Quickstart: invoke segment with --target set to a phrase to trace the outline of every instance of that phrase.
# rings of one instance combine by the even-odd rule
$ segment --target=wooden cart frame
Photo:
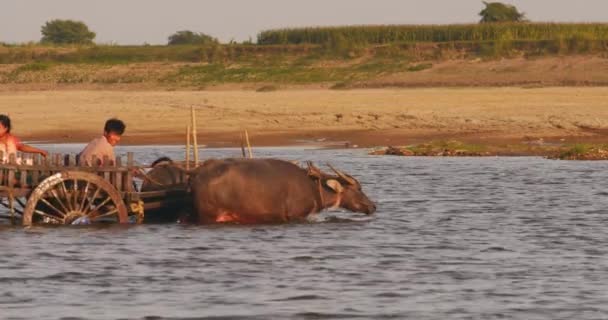
[[[24,154],[11,154],[7,161],[0,163],[0,206],[7,208],[6,213],[0,213],[0,219],[8,219],[12,224],[28,226],[38,224],[63,225],[101,223],[143,223],[146,211],[153,212],[157,209],[170,208],[172,204],[185,200],[187,196],[187,176],[180,172],[174,184],[164,186],[158,191],[140,192],[134,182],[134,174],[149,167],[134,165],[133,153],[128,152],[125,165],[119,156],[115,163],[110,165],[108,159],[103,160],[104,165],[85,166],[77,164],[75,155],[53,154],[43,158],[38,155]],[[0,151],[0,160],[5,158]],[[92,159],[94,164],[98,163],[97,159]]]

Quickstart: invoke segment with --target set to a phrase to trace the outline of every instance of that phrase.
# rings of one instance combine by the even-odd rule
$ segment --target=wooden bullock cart
[[[102,223],[143,223],[147,213],[153,214],[157,209],[170,208],[173,203],[183,202],[187,194],[186,177],[182,172],[171,185],[165,185],[158,191],[141,192],[134,179],[134,175],[148,168],[135,165],[132,152],[128,152],[125,162],[118,156],[114,165],[84,166],[77,164],[75,155],[52,154],[44,159],[38,155],[24,154],[11,154],[8,160],[0,163],[0,205],[6,209],[0,211],[0,219],[8,220],[13,224],[20,224],[26,226],[41,224],[60,225]],[[4,155],[0,153],[0,159],[4,159]],[[105,159],[104,164],[110,162]]]

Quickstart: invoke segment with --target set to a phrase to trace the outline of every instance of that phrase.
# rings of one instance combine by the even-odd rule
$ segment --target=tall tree
[[[79,21],[54,19],[56,20],[47,21],[41,28],[42,37],[41,42],[45,43],[64,44],[91,44],[96,35],[95,32],[90,31],[87,25]]]
[[[198,45],[205,44],[214,44],[219,43],[217,39],[203,33],[197,33],[187,30],[179,31],[168,37],[168,45],[175,45],[194,44]]]
[[[486,7],[479,13],[481,17],[480,23],[507,22],[521,22],[525,21],[525,14],[518,11],[516,7],[512,5],[509,5],[498,2],[487,2],[483,1]]]

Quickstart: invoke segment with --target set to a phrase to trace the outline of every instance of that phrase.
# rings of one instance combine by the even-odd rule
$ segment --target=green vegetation
[[[34,83],[38,82],[85,83],[98,83],[103,84],[148,82],[181,86],[196,87],[225,83],[257,83],[267,85],[328,83],[332,89],[344,89],[364,87],[367,80],[396,73],[417,72],[428,69],[444,60],[457,59],[493,59],[505,57],[531,57],[588,53],[605,55],[608,41],[576,39],[571,41],[560,40],[532,41],[517,40],[469,42],[419,43],[400,43],[362,47],[356,50],[334,52],[331,48],[319,45],[260,45],[226,44],[163,46],[58,46],[24,45],[0,46],[0,64],[17,64],[0,71],[0,83]],[[102,71],[114,65],[125,65],[123,70],[130,69],[138,72],[126,74]],[[139,63],[156,63],[156,67],[143,69],[135,65]]]
[[[259,34],[257,43],[262,45],[293,44],[324,44],[342,42],[342,46],[350,45],[355,46],[376,45],[392,43],[415,42],[474,42],[514,40],[536,41],[581,39],[594,40],[608,40],[608,24],[538,23],[485,23],[481,24],[435,25],[398,25],[325,27],[285,29],[280,29],[264,31]]]
[[[42,43],[61,44],[92,44],[96,34],[88,29],[87,25],[79,21],[55,19],[55,20],[47,21],[44,26],[41,27],[41,32],[43,36],[41,40]]]
[[[593,147],[590,145],[584,144],[575,144],[575,145],[570,148],[570,149],[565,151],[563,155],[578,156],[588,153]]]
[[[255,62],[226,64],[219,63],[200,65],[188,65],[181,67],[178,71],[162,80],[166,83],[185,83],[196,85],[227,83],[257,83],[270,82],[280,84],[298,84],[332,82],[346,82],[350,83],[365,80],[390,70],[394,72],[406,70],[406,66],[400,62],[396,63],[388,61],[384,63],[378,62],[370,62],[360,65],[348,66],[314,67],[298,61],[276,60],[272,63]]]
[[[365,56],[374,59],[419,61],[442,60],[453,57],[464,58],[478,57],[491,58],[518,56],[539,56],[553,54],[604,53],[608,47],[608,24],[549,24],[505,23],[499,24],[422,26],[372,26],[275,30],[262,32],[258,39],[259,44],[219,44],[215,40],[195,45],[188,44],[164,46],[153,45],[133,46],[99,45],[0,45],[0,63],[29,63],[36,62],[116,64],[140,62],[191,62],[220,64],[292,59],[305,63],[336,59],[341,60],[354,60]]]
[[[319,52],[309,46],[267,46],[210,44],[202,46],[196,45],[164,46],[154,46],[150,45],[138,46],[95,45],[85,46],[22,45],[0,46],[0,63],[20,63],[43,62],[121,64],[140,62],[207,62],[212,63],[238,61],[273,60],[288,56],[293,57],[308,56],[312,51]]]
[[[218,44],[219,42],[217,39],[203,33],[197,33],[187,30],[179,31],[168,37],[168,45],[201,45]]]
[[[220,83],[255,83],[279,88],[284,84],[306,84],[325,83],[332,89],[345,89],[370,86],[368,80],[396,73],[417,72],[431,68],[442,61],[453,59],[496,59],[506,57],[530,58],[550,55],[593,54],[608,56],[608,24],[484,23],[473,25],[407,26],[372,26],[273,30],[262,32],[258,38],[260,44],[244,43],[221,44],[209,36],[189,31],[180,31],[170,37],[169,42],[181,45],[151,45],[133,46],[68,44],[67,40],[75,37],[63,35],[63,40],[47,40],[44,44],[0,45],[0,64],[12,65],[0,70],[0,83],[97,83],[102,84],[125,83],[149,83],[200,88]],[[70,29],[63,25],[79,25],[80,34],[94,36],[83,23],[54,20],[45,25],[50,29]],[[137,63],[157,63],[154,68],[137,67]],[[129,65],[124,68],[111,68],[118,65]]]
[[[19,66],[18,68],[14,70],[14,73],[29,72],[45,71],[51,68],[51,63],[45,62],[33,62],[35,63],[31,63]]]
[[[480,23],[513,22],[521,22],[525,20],[525,15],[519,12],[515,6],[509,5],[504,4],[499,2],[493,2],[489,3],[484,1],[484,5],[486,6],[479,14],[481,17]]]
[[[486,147],[481,145],[472,144],[468,144],[463,142],[452,140],[446,141],[443,140],[439,141],[434,141],[427,143],[406,147],[408,149],[416,154],[430,155],[437,154],[442,154],[446,153],[451,154],[481,154],[486,151]]]
[[[487,156],[494,155],[494,152],[490,152],[486,146],[473,144],[469,144],[453,140],[439,140],[421,144],[402,147],[389,147],[382,149],[372,150],[369,154],[376,155],[386,155],[409,156]]]
[[[574,144],[573,146],[568,146],[557,152],[547,157],[551,159],[568,160],[608,160],[608,145],[584,144]]]

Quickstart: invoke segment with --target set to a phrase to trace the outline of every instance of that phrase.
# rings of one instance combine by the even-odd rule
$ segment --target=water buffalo
[[[274,159],[222,159],[220,160],[208,160],[193,172],[190,182],[194,213],[194,220],[199,223],[234,222],[247,224],[284,222],[301,220],[326,208],[333,207],[340,207],[356,212],[371,214],[375,212],[376,206],[363,192],[359,183],[355,178],[333,168],[335,176],[324,173],[309,162],[307,170],[291,162]]]
[[[152,169],[142,176],[143,182],[140,191],[143,192],[166,190],[168,187],[182,184],[186,182],[187,177],[184,170],[167,157],[161,157],[151,164]],[[174,221],[184,220],[191,215],[191,207],[189,197],[184,197],[179,191],[174,194],[148,199],[150,201],[157,201],[163,204],[158,207],[151,209],[146,209],[144,222],[149,223],[176,222]]]
[[[141,191],[155,191],[162,190],[167,187],[165,186],[177,184],[181,181],[179,180],[183,170],[176,166],[172,160],[168,157],[160,157],[151,164],[152,169],[146,173],[141,187]]]

